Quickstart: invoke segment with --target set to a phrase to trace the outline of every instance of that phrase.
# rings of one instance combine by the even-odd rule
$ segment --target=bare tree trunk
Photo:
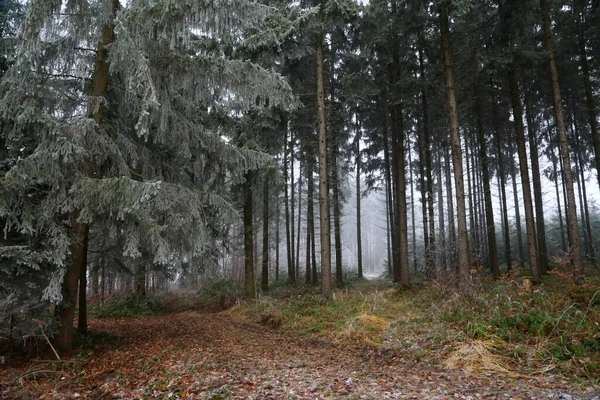
[[[417,273],[418,267],[417,253],[416,246],[416,229],[414,192],[413,170],[412,161],[411,147],[409,143],[408,147],[409,151],[408,157],[409,161],[409,173],[411,196],[411,215],[412,237],[412,242],[413,264],[413,271]],[[426,226],[424,226],[423,230],[426,230]]]
[[[565,232],[564,228],[562,212],[561,203],[561,199],[558,182],[559,176],[557,164],[558,164],[557,158],[552,149],[549,157],[553,167],[553,173],[555,186],[555,190],[557,203],[557,208],[559,220],[560,231],[561,245],[561,249],[564,254],[567,250],[567,245],[565,239]],[[550,130],[550,125],[548,121],[546,121],[546,128],[547,139],[550,144],[552,140],[552,136]]]
[[[508,271],[512,271],[512,262],[510,238],[510,229],[508,217],[508,210],[506,194],[506,179],[504,157],[504,152],[502,148],[501,137],[501,133],[499,127],[499,122],[496,105],[496,98],[494,94],[492,96],[492,114],[494,130],[494,141],[496,149],[496,153],[498,158],[498,168],[499,186],[501,199],[503,228],[505,252],[504,256]],[[493,91],[493,79],[490,85]]]
[[[447,268],[451,268],[456,265],[457,246],[456,235],[454,212],[455,207],[454,206],[452,188],[452,183],[451,162],[449,149],[446,146],[445,151],[445,180],[446,196],[448,215],[448,234],[446,258],[446,262]],[[466,223],[466,208],[465,210],[465,225]],[[466,231],[466,224],[465,229]]]
[[[318,128],[319,150],[319,192],[321,256],[322,294],[325,298],[330,298],[332,294],[331,269],[330,217],[329,210],[329,190],[327,160],[327,143],[326,126],[325,103],[324,73],[323,32],[319,30],[316,37],[316,67],[317,89]],[[321,15],[322,11],[320,7],[316,22],[321,22]]]
[[[425,162],[425,167],[427,182],[427,194],[429,233],[429,240],[426,244],[426,256],[427,270],[431,273],[435,259],[436,246],[435,239],[434,203],[431,151],[429,126],[428,113],[428,104],[427,99],[426,90],[424,87],[421,91],[421,96],[423,128],[423,139]],[[419,49],[419,66],[422,80],[426,83],[423,55],[423,47],[421,42]]]
[[[337,143],[337,135],[333,135],[333,146],[331,146],[332,180],[331,184],[332,188],[333,196],[334,229],[335,253],[335,279],[337,287],[343,287],[342,250],[341,227],[341,203],[339,191],[339,174],[337,162],[338,156]]]
[[[581,258],[579,233],[577,217],[577,213],[573,182],[573,176],[569,151],[569,146],[563,113],[560,87],[558,73],[555,60],[551,35],[550,18],[547,2],[546,0],[540,0],[540,5],[542,10],[545,44],[550,66],[553,94],[561,157],[563,161],[567,198],[568,230],[571,238],[571,259],[575,276],[580,280],[583,275],[583,267]]]
[[[261,285],[261,289],[263,293],[268,292],[269,288],[269,217],[269,183],[265,176],[263,192],[263,239],[262,264]]]
[[[537,128],[531,108],[531,103],[528,91],[525,91],[525,107],[528,131],[529,146],[530,150],[532,169],[532,177],[533,183],[536,220],[536,227],[538,251],[538,259],[540,271],[543,275],[547,272],[549,268],[547,250],[543,203],[541,180],[541,173],[539,165],[539,158],[537,134]]]
[[[442,169],[442,161],[441,150],[438,149],[437,166],[438,209],[439,221],[439,226],[438,230],[439,234],[439,243],[438,250],[436,257],[436,276],[438,279],[442,278],[442,272],[446,271],[445,264],[446,238],[444,211],[443,192]]]
[[[533,282],[537,283],[541,282],[541,278],[537,252],[537,240],[536,236],[534,215],[528,164],[523,120],[523,116],[516,71],[516,67],[514,64],[509,67],[508,76],[511,101],[514,116],[515,126],[515,132],[522,187],[523,199],[525,214],[529,264]]]
[[[280,259],[280,196],[278,192],[277,196],[276,217],[276,243],[275,248],[276,246],[275,259],[275,280],[279,282]]]
[[[519,259],[519,267],[522,271],[524,268],[524,253],[522,237],[521,217],[520,212],[519,200],[517,186],[516,175],[516,171],[514,163],[514,160],[511,160],[511,179],[512,181],[515,211],[515,220],[517,239],[517,252]]]
[[[394,250],[396,247],[395,221],[393,192],[392,183],[392,179],[390,153],[389,134],[387,122],[388,115],[387,110],[387,106],[383,106],[386,111],[383,119],[383,138],[384,162],[386,185],[386,196],[390,233],[390,253],[388,258],[390,277],[393,277],[394,265],[395,261]]]
[[[406,181],[404,141],[403,115],[402,104],[399,103],[394,106],[394,117],[392,131],[392,143],[395,155],[395,168],[396,194],[395,211],[399,245],[396,258],[398,263],[394,265],[394,281],[398,282],[405,287],[410,287],[410,267],[408,255],[408,242],[406,186]]]
[[[99,264],[96,259],[96,261],[94,267],[92,268],[90,272],[91,284],[92,296],[96,298],[99,296]]]
[[[142,260],[138,260],[134,266],[134,293],[142,298],[146,296],[146,270]]]
[[[360,172],[361,166],[360,143],[360,128],[357,121],[356,128],[355,144],[356,148],[356,216],[357,220],[356,224],[357,234],[357,258],[358,266],[357,271],[359,280],[363,278],[362,247],[361,215],[361,189]],[[356,114],[354,118],[359,118]]]
[[[289,278],[292,283],[296,283],[296,274],[297,266],[295,263],[295,185],[294,162],[294,155],[295,141],[293,132],[291,133],[290,152],[290,174],[291,172],[290,181],[291,185],[290,200],[290,225],[291,267],[291,274],[292,274]]]
[[[77,331],[82,334],[87,334],[88,330],[87,323],[87,262],[88,254],[89,228],[86,224],[85,227],[85,233],[82,238],[83,255],[83,259],[81,262],[81,269],[79,279],[79,301],[78,322]]]
[[[302,169],[300,163],[299,168],[298,195],[298,213],[297,234],[296,251],[295,272],[296,276],[296,280],[299,279],[299,275],[300,265],[299,261],[300,259],[300,248],[301,226],[302,204]]]
[[[487,141],[485,137],[481,106],[481,97],[479,91],[479,85],[477,83],[475,89],[476,99],[477,129],[479,145],[479,155],[481,160],[482,168],[483,186],[488,245],[488,261],[489,267],[494,278],[497,279],[500,277],[500,272],[498,260],[498,253],[496,239],[495,222],[493,212],[493,207],[490,184],[489,161],[487,154]]]
[[[254,271],[254,249],[253,226],[253,206],[252,183],[252,172],[246,172],[245,199],[243,210],[244,236],[244,250],[245,256],[244,271],[245,293],[246,297],[253,299],[256,298],[256,291]]]
[[[467,229],[464,185],[461,144],[459,128],[458,111],[454,78],[450,37],[448,14],[448,5],[442,3],[440,10],[440,19],[441,39],[443,55],[444,72],[446,88],[446,104],[450,133],[450,137],[454,170],[454,176],[456,191],[457,214],[458,222],[458,266],[459,280],[461,285],[467,284],[469,280],[470,260],[470,254]]]
[[[294,278],[295,276],[293,266],[293,261],[291,239],[292,241],[291,234],[290,216],[289,197],[289,184],[288,161],[288,150],[287,129],[286,131],[286,138],[284,144],[284,191],[285,213],[286,237],[287,268],[288,277],[288,281],[292,283],[294,282]]]

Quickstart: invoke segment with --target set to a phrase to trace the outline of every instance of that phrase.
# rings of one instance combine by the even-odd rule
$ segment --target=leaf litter
[[[134,319],[98,319],[90,321],[90,332],[106,332],[118,340],[111,345],[97,346],[89,352],[79,354],[66,363],[37,360],[28,360],[0,371],[0,399],[155,399],[385,399],[537,399],[560,398],[568,392],[568,384],[549,374],[533,377],[517,377],[502,366],[502,361],[491,358],[499,368],[483,363],[477,368],[467,367],[469,357],[489,358],[484,345],[472,345],[445,362],[447,367],[416,362],[404,356],[386,357],[378,347],[335,342],[312,336],[279,331],[244,321],[229,313],[209,313],[187,311]],[[381,322],[372,318],[361,317],[351,323],[373,324],[376,331]]]

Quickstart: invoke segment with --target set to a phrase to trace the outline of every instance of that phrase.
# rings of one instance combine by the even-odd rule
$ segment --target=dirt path
[[[478,377],[397,359],[386,359],[372,350],[354,349],[317,340],[269,330],[261,326],[240,322],[227,315],[186,312],[175,314],[129,320],[92,320],[89,329],[120,335],[120,344],[97,350],[78,361],[77,357],[65,367],[40,362],[0,371],[0,399],[62,399],[69,398],[104,399],[165,398],[207,399],[326,399],[541,399],[556,398],[556,390],[566,390],[552,378],[527,381]],[[38,367],[41,371],[32,373]]]

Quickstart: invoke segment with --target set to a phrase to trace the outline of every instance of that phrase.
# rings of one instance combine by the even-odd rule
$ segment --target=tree
[[[458,220],[458,272],[460,284],[464,285],[469,281],[470,259],[468,237],[466,219],[465,192],[463,176],[461,142],[459,129],[458,110],[456,97],[449,25],[449,9],[451,1],[438,1],[440,16],[440,30],[444,64],[444,74],[446,86],[446,109],[450,131],[450,139],[454,172],[457,214]]]
[[[59,304],[60,327],[54,341],[62,353],[70,352],[72,319],[78,279],[87,255],[85,241],[111,241],[130,265],[147,251],[154,265],[167,265],[176,257],[198,258],[213,249],[218,234],[240,217],[229,195],[225,178],[240,184],[245,173],[272,161],[266,154],[233,143],[243,115],[250,110],[279,106],[290,109],[295,103],[289,87],[281,77],[251,62],[235,59],[242,31],[264,19],[272,9],[255,3],[241,1],[233,15],[229,6],[200,7],[193,0],[178,3],[176,8],[168,1],[133,1],[116,14],[117,0],[71,2],[34,0],[29,3],[20,49],[13,66],[5,75],[1,83],[0,115],[11,129],[6,138],[8,147],[25,149],[17,163],[9,169],[0,190],[2,214],[7,217],[6,226],[33,240],[3,247],[3,256],[26,269],[47,268],[50,272],[44,285],[42,300]],[[96,58],[90,56],[89,47],[100,46]],[[23,148],[23,137],[32,144]],[[31,193],[38,193],[33,203]],[[28,279],[38,279],[30,273]]]
[[[570,238],[570,252],[574,271],[577,277],[581,278],[583,274],[583,267],[581,258],[579,233],[573,181],[573,175],[571,165],[569,144],[566,131],[558,72],[553,48],[550,15],[548,5],[546,0],[540,0],[540,5],[542,12],[543,19],[544,39],[550,70],[554,105],[558,134],[560,154],[563,162],[563,170],[566,188],[567,203],[566,205],[568,217],[568,230]]]

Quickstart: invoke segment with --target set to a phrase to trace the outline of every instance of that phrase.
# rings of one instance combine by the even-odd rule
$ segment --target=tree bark
[[[316,66],[317,88],[318,133],[319,147],[319,198],[320,218],[321,268],[322,282],[321,286],[322,294],[325,298],[330,298],[332,294],[331,269],[331,250],[330,227],[329,192],[328,172],[327,163],[327,146],[325,104],[324,71],[323,32],[320,28],[316,36]],[[317,18],[317,22],[321,23],[322,3]]]
[[[447,4],[442,3],[440,9],[440,21],[441,41],[446,89],[446,109],[448,116],[448,122],[450,130],[450,137],[454,171],[455,188],[457,208],[458,228],[458,269],[459,281],[461,285],[465,285],[469,282],[470,256],[466,218],[465,197],[460,133],[459,128],[458,111],[453,69]]]
[[[297,281],[299,278],[299,274],[300,266],[299,268],[300,252],[301,225],[302,205],[302,169],[300,163],[299,170],[298,193],[298,220],[297,224],[296,253],[295,269],[296,279]]]
[[[263,293],[268,292],[269,288],[269,216],[269,183],[267,177],[265,177],[264,185],[263,190],[263,241],[262,262],[261,285],[261,289]]]
[[[256,298],[256,292],[254,270],[254,249],[253,226],[253,205],[252,182],[252,172],[246,172],[245,195],[245,200],[243,208],[244,240],[244,253],[245,257],[244,268],[244,284],[246,297],[252,299]]]
[[[339,174],[337,162],[338,156],[337,143],[337,135],[333,135],[333,146],[331,146],[331,161],[332,165],[331,167],[333,203],[334,229],[335,265],[335,279],[337,287],[342,287],[343,285],[342,245],[341,232],[341,203],[339,189]]]
[[[134,284],[134,290],[135,294],[143,298],[146,296],[146,271],[145,266],[142,260],[139,260],[134,266],[134,273],[135,277]]]
[[[513,189],[513,196],[515,211],[515,220],[517,240],[517,252],[519,259],[519,267],[521,271],[524,269],[524,263],[525,261],[523,245],[522,236],[521,217],[519,201],[517,186],[516,174],[516,170],[514,162],[514,158],[511,161],[511,177]]]
[[[569,151],[569,146],[564,119],[558,73],[554,53],[551,35],[550,18],[547,0],[540,0],[543,17],[544,37],[546,49],[550,66],[553,94],[561,157],[563,161],[567,199],[568,229],[571,240],[571,261],[575,277],[580,280],[583,275],[583,268],[580,249],[580,242],[575,198],[573,182],[573,176]]]

